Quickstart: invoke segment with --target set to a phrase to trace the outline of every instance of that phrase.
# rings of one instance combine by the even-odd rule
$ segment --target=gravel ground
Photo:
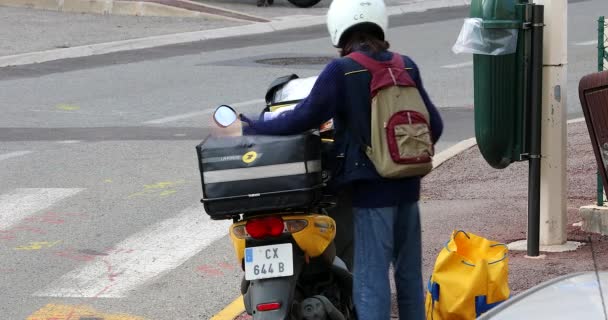
[[[424,268],[426,276],[430,275],[437,254],[453,229],[462,228],[491,239],[507,243],[525,238],[527,227],[527,163],[516,163],[503,170],[495,170],[485,163],[477,148],[472,148],[446,163],[427,177],[423,184],[423,194],[426,199],[423,203],[425,256]],[[568,240],[586,243],[579,250],[572,252],[546,254],[546,260],[533,260],[524,258],[526,252],[510,252],[510,287],[515,294],[549,279],[572,272],[593,270],[594,265],[591,253],[591,246],[595,251],[599,269],[608,269],[608,237],[587,233],[572,225],[581,220],[578,211],[581,206],[595,203],[596,173],[595,160],[585,123],[569,124],[568,131],[568,230]],[[590,246],[589,239],[593,242]]]

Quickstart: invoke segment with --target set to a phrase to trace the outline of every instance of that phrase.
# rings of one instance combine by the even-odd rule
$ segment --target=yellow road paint
[[[244,297],[240,296],[227,306],[221,311],[217,314],[213,316],[210,320],[232,320],[243,313],[245,310],[243,298]]]
[[[91,307],[78,305],[78,306],[48,304],[37,311],[25,320],[77,320],[83,318],[91,318],[107,320],[146,320],[145,318],[126,314],[108,314],[99,312],[92,308]]]
[[[179,180],[177,181],[164,181],[151,184],[144,185],[143,191],[142,191],[129,195],[128,198],[132,198],[142,196],[146,196],[146,195],[163,197],[171,195],[177,193],[177,191],[169,188],[171,188],[181,184],[185,183],[185,180]]]
[[[57,109],[65,111],[75,111],[80,109],[80,107],[78,106],[65,104],[61,104],[56,106]]]
[[[163,196],[167,196],[173,194],[177,192],[176,190],[167,190],[162,192],[158,195],[162,197]]]
[[[104,182],[107,183],[111,183],[114,181],[111,179],[105,179]]]
[[[49,242],[43,241],[41,242],[31,242],[27,245],[16,247],[15,250],[23,250],[27,251],[40,250],[44,248],[50,248],[61,242],[62,241]]]

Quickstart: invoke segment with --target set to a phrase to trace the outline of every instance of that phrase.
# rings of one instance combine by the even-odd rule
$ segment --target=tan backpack
[[[372,74],[371,87],[371,146],[363,144],[364,151],[372,162],[380,176],[393,179],[420,176],[424,176],[432,170],[432,157],[434,153],[434,148],[431,136],[430,117],[426,106],[414,82],[406,71],[402,56],[394,53],[392,61],[377,61],[361,53],[355,52],[347,56],[368,70]]]

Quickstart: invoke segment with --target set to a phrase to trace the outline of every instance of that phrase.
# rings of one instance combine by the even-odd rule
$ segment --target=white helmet
[[[388,25],[388,18],[385,5],[384,0],[333,0],[329,8],[327,15],[327,25],[333,46],[339,47],[341,38],[348,29],[356,25],[364,23],[371,23],[377,25],[385,35]]]

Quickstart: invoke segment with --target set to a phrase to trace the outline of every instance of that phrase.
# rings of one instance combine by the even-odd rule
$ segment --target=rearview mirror
[[[221,105],[214,111],[213,117],[217,125],[224,128],[229,126],[233,124],[238,118],[237,112],[229,106],[225,105]]]

